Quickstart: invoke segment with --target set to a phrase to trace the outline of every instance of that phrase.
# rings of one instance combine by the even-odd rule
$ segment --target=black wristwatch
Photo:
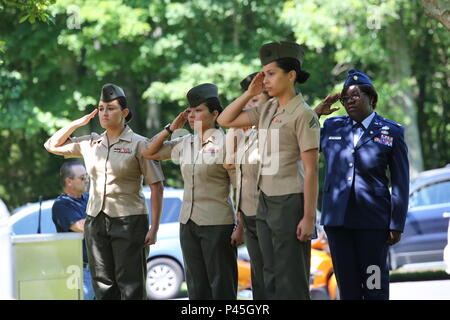
[[[173,131],[170,129],[171,123],[167,124],[164,128],[166,130],[171,134],[173,134]]]

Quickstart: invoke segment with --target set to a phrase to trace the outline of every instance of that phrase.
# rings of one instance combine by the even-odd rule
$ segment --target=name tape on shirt
[[[123,153],[130,153],[133,151],[129,148],[119,147],[114,147],[113,150],[114,152]]]
[[[220,149],[214,148],[209,148],[205,150],[204,151],[204,152],[209,153],[217,153],[221,150]]]

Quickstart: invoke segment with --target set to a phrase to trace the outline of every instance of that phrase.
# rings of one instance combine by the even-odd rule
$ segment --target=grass
[[[444,268],[432,268],[434,269],[419,270],[421,271],[413,270],[403,270],[401,269],[390,272],[390,282],[395,282],[418,281],[442,280],[450,280],[450,275],[446,273]]]

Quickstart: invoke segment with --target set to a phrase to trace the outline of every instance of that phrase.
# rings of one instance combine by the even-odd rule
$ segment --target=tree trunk
[[[161,107],[159,104],[155,103],[150,99],[152,98],[148,98],[147,101],[148,108],[147,111],[146,127],[147,133],[147,137],[151,138],[152,137],[161,130],[161,129],[165,124],[161,123]]]
[[[239,6],[239,5],[236,0],[234,0],[233,3],[233,44],[234,48],[239,49],[240,45],[240,37],[239,39],[240,31],[240,27],[242,18],[240,13]]]
[[[391,68],[389,79],[398,90],[398,94],[394,99],[395,106],[401,108],[405,117],[402,125],[405,125],[405,139],[408,146],[411,176],[413,177],[423,170],[423,163],[422,152],[418,127],[417,108],[413,94],[413,88],[409,82],[412,78],[410,48],[408,47],[407,36],[400,18],[387,26],[387,44],[390,51]]]
[[[428,16],[438,21],[442,24],[450,31],[450,2],[447,0],[421,0],[424,10]]]

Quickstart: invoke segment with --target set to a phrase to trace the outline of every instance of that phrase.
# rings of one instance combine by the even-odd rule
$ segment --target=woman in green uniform
[[[237,249],[232,243],[232,236],[234,228],[234,215],[229,197],[230,187],[230,180],[228,171],[223,167],[225,156],[225,139],[223,131],[219,129],[215,120],[222,110],[218,97],[218,89],[214,84],[206,83],[192,88],[187,94],[189,107],[184,111],[160,133],[152,138],[143,154],[145,158],[156,160],[174,160],[179,161],[184,182],[184,197],[180,217],[180,240],[185,266],[189,299],[236,299],[237,289]],[[170,141],[165,141],[174,131],[183,127],[187,120],[196,134],[188,134]]]
[[[87,213],[84,229],[89,265],[96,299],[146,299],[146,265],[149,245],[155,243],[161,214],[163,191],[163,173],[158,163],[144,159],[141,154],[146,144],[146,139],[134,133],[127,124],[132,115],[128,108],[124,90],[113,84],[107,84],[103,86],[98,108],[88,115],[73,121],[55,133],[45,144],[45,148],[51,153],[62,156],[83,158],[91,181],[90,186]],[[100,135],[95,133],[79,137],[69,137],[76,129],[86,125],[98,112],[100,124],[106,131]],[[143,181],[150,186],[151,194],[152,223],[149,231],[148,211],[142,191]]]
[[[245,241],[251,261],[251,278],[253,299],[257,300],[261,300],[265,299],[265,293],[263,273],[263,262],[256,225],[256,216],[258,200],[258,189],[256,183],[258,176],[259,161],[258,144],[258,134],[256,126],[239,129],[231,128],[227,133],[227,138],[230,143],[228,150],[236,150],[230,159],[233,164],[225,168],[235,169],[236,175],[236,180],[235,207],[238,224],[236,234],[245,233]],[[266,102],[270,98],[266,91],[264,91],[256,96],[251,98],[246,104],[244,110],[248,110]],[[240,84],[243,93],[246,91],[249,85],[257,73],[253,73],[242,80]]]
[[[260,50],[260,58],[264,69],[253,80],[247,91],[229,105],[218,118],[218,124],[228,127],[244,127],[254,125],[258,127],[261,162],[260,163],[257,184],[260,191],[257,213],[257,230],[264,262],[264,281],[267,299],[310,299],[309,290],[310,254],[311,238],[315,232],[315,216],[318,188],[318,155],[320,128],[316,114],[306,103],[300,93],[296,94],[295,82],[304,83],[310,75],[302,70],[303,50],[298,44],[289,42],[276,42],[263,45]],[[243,111],[244,106],[250,98],[264,91],[274,98],[258,107]]]

